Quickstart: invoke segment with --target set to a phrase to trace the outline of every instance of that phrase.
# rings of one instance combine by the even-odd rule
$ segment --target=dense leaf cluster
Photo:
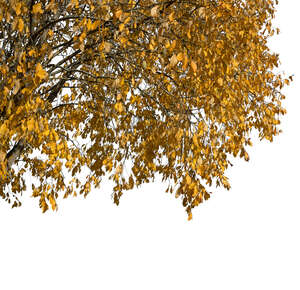
[[[102,177],[108,174],[114,182],[113,195],[116,205],[124,191],[149,181],[159,174],[170,184],[167,190],[182,198],[183,205],[191,218],[191,210],[211,195],[206,186],[214,184],[230,188],[225,172],[230,163],[228,159],[231,155],[249,159],[245,146],[251,145],[250,131],[256,129],[261,137],[271,141],[278,132],[279,116],[285,112],[281,105],[283,97],[280,89],[290,81],[273,72],[279,62],[278,55],[270,52],[266,40],[275,32],[270,22],[274,16],[274,0],[194,0],[188,1],[160,0],[0,0],[0,195],[14,206],[20,205],[18,197],[26,189],[25,175],[30,173],[32,177],[32,195],[39,198],[41,210],[46,211],[49,205],[56,210],[58,197],[79,194],[87,195],[93,186],[98,187]],[[86,178],[79,177],[81,170],[86,167],[90,170]]]

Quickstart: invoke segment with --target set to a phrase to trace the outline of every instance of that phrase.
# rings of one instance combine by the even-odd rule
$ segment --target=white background
[[[104,185],[101,190],[91,193],[86,200],[82,198],[70,198],[59,204],[59,211],[42,214],[38,206],[38,200],[24,196],[23,207],[12,210],[0,200],[0,290],[17,289],[43,290],[54,289],[152,289],[223,289],[237,290],[258,289],[300,289],[300,239],[299,140],[299,107],[299,75],[300,71],[299,20],[300,2],[291,0],[281,0],[275,23],[281,30],[281,34],[272,40],[271,47],[281,55],[282,68],[288,75],[295,74],[295,80],[289,88],[284,90],[287,97],[284,105],[289,113],[282,118],[283,133],[275,138],[273,143],[256,141],[250,151],[250,163],[236,160],[235,165],[228,173],[232,187],[231,191],[217,190],[211,199],[194,210],[193,220],[189,222],[179,200],[164,192],[165,188],[159,181],[123,195],[119,208],[114,205]]]

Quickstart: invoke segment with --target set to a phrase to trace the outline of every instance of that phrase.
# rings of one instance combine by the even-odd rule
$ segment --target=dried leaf
[[[177,63],[178,61],[176,55],[175,54],[171,57],[170,62],[170,67],[174,67]]]
[[[151,16],[153,17],[157,17],[158,15],[159,10],[159,6],[157,5],[158,6],[154,6],[151,10]]]

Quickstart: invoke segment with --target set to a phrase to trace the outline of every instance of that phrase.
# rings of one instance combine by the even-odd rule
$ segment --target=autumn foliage
[[[102,177],[109,175],[115,184],[112,195],[117,205],[123,192],[160,176],[169,183],[167,190],[181,199],[190,218],[192,209],[210,196],[209,187],[213,184],[230,189],[229,180],[224,174],[230,164],[229,156],[239,156],[248,161],[246,146],[251,145],[250,132],[257,129],[260,137],[271,141],[278,132],[279,117],[286,112],[281,103],[283,96],[280,89],[290,81],[274,71],[279,63],[278,55],[269,51],[266,40],[277,31],[270,25],[275,11],[274,0],[197,0],[192,1],[152,0],[44,0],[0,0],[0,196],[15,207],[20,205],[19,196],[23,192],[32,190],[32,196],[39,198],[41,210],[56,209],[58,197],[80,194],[87,195],[93,187],[99,187]],[[89,172],[83,178],[80,172],[84,170]]]

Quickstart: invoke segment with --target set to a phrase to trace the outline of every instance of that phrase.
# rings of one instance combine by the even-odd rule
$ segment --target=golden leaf
[[[29,131],[33,131],[35,127],[35,120],[32,118],[30,118],[27,123],[27,127]]]
[[[23,72],[23,68],[19,65],[17,67],[17,71],[21,73]]]
[[[52,38],[54,34],[53,30],[49,29],[48,34],[50,38]]]
[[[56,202],[53,196],[51,194],[49,197],[49,201],[51,205],[53,212],[57,207]]]
[[[4,151],[0,151],[0,162],[3,162],[5,160],[6,154]]]
[[[192,38],[190,29],[188,29],[187,35],[190,40]]]
[[[120,94],[118,94],[117,97],[117,101],[120,101],[122,99],[122,95]]]
[[[121,15],[122,17],[123,11],[121,10],[117,10],[115,14],[116,18],[120,19]]]
[[[191,66],[194,73],[196,73],[197,69],[197,65],[192,59],[191,62]]]
[[[197,135],[193,135],[193,142],[195,146],[199,146],[198,143]]]
[[[32,8],[32,12],[35,14],[39,13],[43,13],[42,4],[43,3],[37,3],[35,4],[34,4]]]
[[[174,21],[174,16],[175,12],[173,11],[168,17],[169,21],[172,22]]]
[[[37,75],[40,79],[44,79],[47,78],[48,75],[46,71],[45,71],[40,63],[39,62],[36,66],[36,77]]]
[[[222,78],[218,78],[218,81],[217,81],[220,86],[224,85],[223,84],[223,79]]]
[[[124,30],[125,24],[123,23],[122,22],[119,26],[119,30],[122,31]]]
[[[112,44],[108,42],[104,42],[104,50],[106,53],[110,52],[112,45]]]
[[[245,152],[244,157],[246,161],[249,161],[249,156],[247,152]]]
[[[205,17],[206,10],[205,7],[201,7],[198,9],[198,13],[199,17]]]
[[[154,6],[151,10],[151,16],[153,17],[157,17],[158,16],[158,12],[159,6],[157,5],[158,6]]]
[[[191,178],[187,173],[186,177],[186,181],[188,185],[191,184]]]
[[[188,57],[185,53],[184,55],[183,63],[183,67],[182,65],[183,70],[186,70],[187,69],[188,61]]]
[[[177,43],[176,40],[174,40],[171,42],[170,49],[171,51],[175,48]]]
[[[130,16],[126,18],[124,22],[124,24],[126,24],[130,22],[131,18]]]
[[[18,80],[15,80],[15,84],[14,88],[13,93],[15,96],[17,94],[20,88],[20,80],[16,79]]]
[[[30,49],[28,53],[29,56],[33,56],[37,54],[36,53],[34,49]]]
[[[122,103],[121,102],[117,102],[114,107],[115,107],[116,110],[120,113],[124,111],[124,108]]]
[[[15,11],[17,15],[20,15],[21,13],[22,3],[20,2],[18,2],[15,7]]]
[[[171,57],[170,62],[170,67],[172,67],[176,65],[178,61],[176,55],[175,54]]]
[[[22,32],[24,28],[24,23],[22,19],[20,18],[18,21],[18,28],[19,32]]]
[[[178,61],[182,61],[183,59],[183,53],[181,52],[177,54],[177,59]]]
[[[4,122],[0,127],[0,135],[6,135],[8,130],[7,127],[6,122]]]
[[[79,38],[80,42],[83,42],[86,37],[86,33],[84,32],[82,33],[81,34]]]
[[[233,67],[236,68],[238,65],[239,64],[237,60],[234,58],[232,62]]]
[[[87,30],[89,30],[89,31],[93,29],[93,25],[91,19],[89,19],[87,23]]]

